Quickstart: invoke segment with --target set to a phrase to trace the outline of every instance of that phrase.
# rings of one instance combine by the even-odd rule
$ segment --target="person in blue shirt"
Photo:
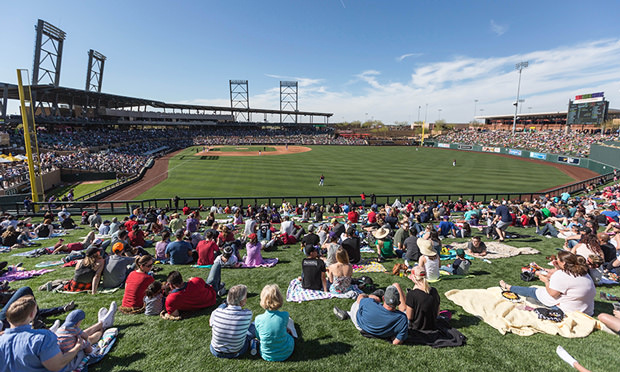
[[[293,323],[289,316],[289,312],[279,311],[283,303],[283,297],[278,285],[272,284],[265,286],[261,292],[260,299],[260,306],[267,310],[263,314],[256,316],[255,321],[256,335],[260,343],[260,353],[262,358],[267,361],[283,361],[287,359],[292,355],[294,348],[294,337],[296,334]]]
[[[449,237],[447,236],[451,235],[454,237],[458,236],[457,235],[456,230],[456,226],[450,221],[449,220],[449,216],[444,216],[442,221],[440,222],[439,227],[439,234],[444,237]]]
[[[356,327],[361,332],[372,337],[380,338],[389,340],[395,345],[403,344],[408,336],[408,320],[405,312],[406,308],[405,297],[399,283],[394,283],[387,287],[383,295],[383,304],[381,304],[381,299],[375,295],[360,294],[348,314]],[[334,311],[341,319],[345,319],[339,315],[340,309],[335,308]]]
[[[193,249],[191,243],[183,240],[184,231],[180,229],[175,232],[176,241],[169,243],[166,247],[165,252],[166,258],[170,258],[170,263],[175,265],[182,264],[189,264],[194,260],[193,255]]]

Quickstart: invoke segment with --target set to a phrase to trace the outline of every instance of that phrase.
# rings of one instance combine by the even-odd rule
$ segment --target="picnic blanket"
[[[16,269],[14,266],[10,266],[11,270],[0,276],[0,281],[7,281],[9,282],[28,279],[34,276],[38,276],[46,273],[54,271],[53,269],[26,270],[20,267]]]
[[[247,268],[266,267],[272,267],[276,265],[279,261],[278,258],[263,258],[263,264],[259,265],[251,265],[249,266],[244,263],[241,264],[240,268]]]
[[[497,242],[486,242],[485,244],[487,248],[487,255],[483,258],[490,259],[494,259],[511,257],[519,255],[524,255],[539,254],[539,251],[530,247],[525,247],[519,248],[508,245],[503,243]],[[463,243],[451,243],[450,248],[455,250],[460,248],[463,249],[467,249],[468,241]]]
[[[62,265],[65,263],[61,260],[57,261],[44,261],[36,264],[35,267],[41,268],[55,266]]]
[[[7,253],[11,251],[11,248],[7,246],[0,246],[0,253]]]
[[[456,249],[449,249],[449,253],[447,254],[441,254],[440,256],[440,260],[453,260],[457,258],[456,251]],[[465,257],[465,258],[469,260],[473,260],[476,258],[472,256],[466,254]]]
[[[98,362],[106,355],[107,355],[112,347],[116,341],[118,333],[118,328],[108,328],[103,334],[101,338],[98,343],[94,345],[94,349],[92,353],[84,357],[78,367],[73,370],[73,372],[87,372],[88,366]]]
[[[288,302],[299,302],[335,298],[356,298],[358,294],[363,293],[357,286],[353,285],[352,290],[343,294],[336,294],[319,290],[304,289],[301,282],[298,278],[294,278],[289,284],[287,291],[286,298]]]
[[[49,239],[59,237],[66,235],[66,233],[62,232],[60,233],[54,233],[47,237],[39,237],[31,239],[29,240],[34,241],[46,240]]]
[[[363,253],[377,253],[376,250],[371,248],[372,247],[366,246],[364,246],[360,248],[360,252]]]
[[[26,252],[16,253],[12,254],[12,256],[20,256],[24,257],[29,256],[36,253],[39,248],[36,248]]]
[[[210,268],[213,266],[211,265],[197,265],[195,264],[190,266],[193,268]]]
[[[353,267],[353,273],[360,273],[379,272],[385,272],[387,271],[385,267],[381,264],[377,262],[369,262],[371,263],[360,265],[352,265]]]
[[[521,336],[527,336],[537,333],[544,333],[552,335],[558,335],[568,338],[574,338],[585,337],[595,330],[601,328],[601,323],[591,317],[580,312],[567,313],[563,321],[557,323],[550,320],[539,319],[535,312],[524,310],[524,304],[533,308],[540,307],[539,304],[530,303],[526,300],[522,303],[514,303],[504,299],[501,295],[502,290],[498,287],[480,289],[451,290],[445,293],[446,298],[463,308],[467,312],[476,316],[503,334],[511,332]]]

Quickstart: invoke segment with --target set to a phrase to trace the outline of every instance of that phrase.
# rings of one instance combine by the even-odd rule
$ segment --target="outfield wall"
[[[470,145],[455,143],[451,143],[433,142],[429,141],[424,144],[434,147],[457,150],[480,152],[494,154],[510,155],[523,158],[540,160],[555,163],[566,164],[588,169],[602,175],[607,174],[613,171],[614,167],[620,168],[620,148],[615,148],[609,147],[605,149],[604,156],[587,158],[582,158],[568,155],[564,155],[536,152],[527,150],[490,146]],[[591,149],[596,153],[595,147],[596,145],[592,145]]]

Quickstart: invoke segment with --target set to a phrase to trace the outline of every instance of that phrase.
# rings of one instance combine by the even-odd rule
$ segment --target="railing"
[[[360,201],[360,195],[331,195],[329,196],[257,196],[235,197],[187,197],[176,199],[159,198],[140,200],[92,201],[52,202],[33,203],[38,206],[40,211],[45,210],[65,207],[73,214],[80,214],[84,210],[91,210],[98,209],[101,214],[129,214],[138,207],[145,209],[151,206],[158,208],[167,208],[171,210],[178,210],[186,204],[192,208],[197,208],[201,205],[208,207],[215,204],[244,206],[248,204],[255,205],[279,203],[286,200],[296,205],[308,202],[323,205],[334,203]],[[486,203],[493,199],[498,200],[504,199],[525,201],[534,199],[542,195],[558,196],[566,191],[573,195],[582,191],[590,184],[600,185],[613,180],[613,173],[602,175],[545,191],[509,193],[504,192],[486,193],[444,193],[422,194],[384,194],[375,196],[375,201],[379,204],[391,204],[397,199],[403,202],[407,200],[454,200],[460,198],[464,200],[473,200]],[[14,213],[22,214],[26,212],[23,207],[23,203],[15,203]],[[371,196],[367,195],[367,206],[371,203]]]

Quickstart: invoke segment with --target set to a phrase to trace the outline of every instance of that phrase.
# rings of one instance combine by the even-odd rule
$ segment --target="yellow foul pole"
[[[25,147],[28,164],[28,167],[30,182],[32,197],[32,201],[35,203],[39,201],[38,194],[32,150],[30,134],[30,127],[34,128],[34,115],[28,115],[33,113],[26,108],[26,98],[22,78],[22,71],[28,71],[26,70],[17,69],[18,88],[20,100],[21,109],[22,123],[24,134]],[[32,98],[28,97],[29,104],[32,105]],[[31,119],[33,123],[30,123]]]

